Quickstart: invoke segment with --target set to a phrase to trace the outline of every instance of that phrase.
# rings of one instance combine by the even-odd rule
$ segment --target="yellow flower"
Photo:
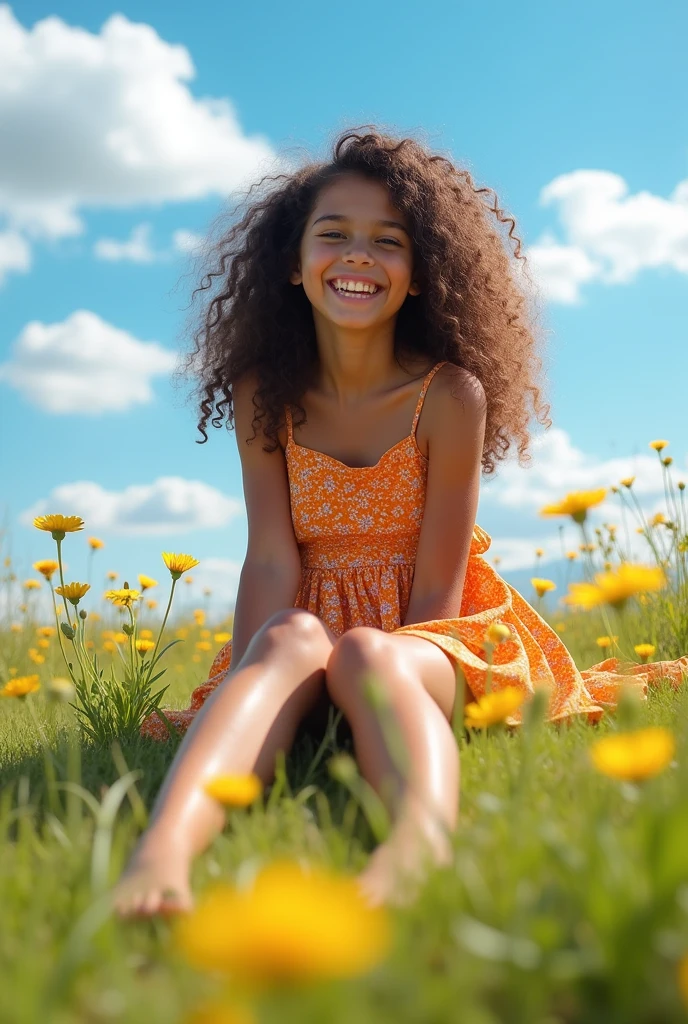
[[[65,516],[57,514],[53,514],[37,517],[33,520],[33,524],[36,528],[50,532],[54,540],[62,540],[67,532],[75,532],[84,528],[84,522],[79,516]]]
[[[263,788],[262,780],[254,773],[243,775],[229,775],[217,776],[204,785],[204,791],[210,796],[227,806],[246,806],[254,802],[262,792]]]
[[[643,663],[646,663],[648,659],[654,655],[656,648],[654,645],[647,643],[642,643],[634,646],[634,651],[640,658]]]
[[[44,638],[40,638],[37,642],[39,647],[43,649],[47,649],[50,645],[50,641],[49,640]]]
[[[113,638],[116,644],[125,644],[129,642],[129,637],[123,632],[116,632]]]
[[[139,636],[143,639],[152,639],[154,635],[153,631],[149,629],[141,629],[139,632]]]
[[[635,481],[636,476],[632,476],[621,479],[620,482],[623,486],[630,489]]]
[[[49,638],[55,635],[56,631],[55,627],[49,626],[42,626],[36,628],[37,635]]]
[[[98,538],[94,537],[90,537],[88,540],[89,545],[92,550],[102,549],[104,546],[104,542]]]
[[[649,526],[653,527],[667,523],[667,520],[664,514],[658,511],[649,521]]]
[[[662,771],[673,759],[675,751],[675,743],[673,735],[669,730],[661,727],[650,727],[631,732],[607,736],[595,742],[590,749],[590,755],[597,770],[606,775],[623,781],[639,781],[655,775]]]
[[[32,564],[33,568],[44,576],[46,580],[50,580],[52,576],[57,570],[60,564],[56,561],[50,560],[42,560]]]
[[[157,586],[159,582],[152,578],[143,574],[139,574],[138,577],[142,592],[144,592],[148,589]]]
[[[480,697],[478,701],[467,704],[465,708],[465,725],[470,728],[485,728],[498,722],[502,722],[521,706],[525,699],[524,693],[516,687],[507,686],[500,690],[488,693]]]
[[[297,863],[279,859],[262,869],[247,890],[219,884],[204,896],[192,911],[178,920],[174,935],[175,945],[193,966],[212,972],[221,971],[246,981],[260,984],[317,982],[323,979],[352,977],[368,971],[384,958],[391,944],[392,930],[385,907],[370,907],[362,896],[356,879],[349,876],[340,877],[315,866],[306,871]]]
[[[37,691],[40,687],[38,674],[26,676],[18,676],[7,682],[0,692],[0,696],[11,697],[24,697],[29,693]]]
[[[575,551],[571,551],[567,552],[566,557],[571,561],[576,560],[574,559],[578,558],[578,553]]]
[[[531,583],[536,591],[538,597],[542,597],[547,592],[556,589],[556,584],[551,580],[540,578],[531,578]]]
[[[36,664],[41,664],[45,661],[45,657],[38,652],[35,648],[30,648],[28,652],[29,659]]]
[[[40,581],[32,579],[27,579],[23,585],[26,590],[31,590],[40,589]]]
[[[203,651],[207,651],[211,649],[211,644],[207,641],[198,641],[195,645],[196,649]]]
[[[12,633],[13,632],[18,633],[23,631],[23,626],[19,623],[12,623],[10,627]]]
[[[144,656],[143,655],[154,648],[155,644],[152,640],[146,639],[138,639],[135,643],[136,649],[140,655]]]
[[[567,603],[587,609],[603,604],[609,604],[620,609],[624,606],[628,598],[649,591],[661,590],[666,584],[666,578],[661,568],[622,563],[616,571],[598,574],[594,578],[596,583],[573,583],[569,585],[570,594],[562,600]]]
[[[184,640],[188,637],[189,629],[185,627],[179,627],[175,632],[175,636],[180,639]]]
[[[658,452],[661,452],[670,442],[666,440],[656,440],[649,443],[649,447],[653,449]]]
[[[187,554],[175,554],[167,552],[163,552],[162,557],[174,580],[179,579],[183,573],[199,564],[199,561]]]
[[[148,608],[152,610],[156,608],[158,604],[157,600],[153,599],[147,599],[146,604]]]
[[[544,516],[570,515],[575,522],[580,524],[585,521],[588,509],[602,503],[606,496],[606,488],[587,491],[577,491],[568,493],[564,499],[558,503],[548,505],[540,510],[540,514]]]
[[[540,557],[544,554],[544,550],[541,548],[537,548],[536,547],[535,552],[536,557]]]
[[[670,466],[673,462],[673,458],[670,456],[668,456],[663,459],[662,460],[663,465],[668,466]]]
[[[116,644],[111,640],[103,640],[103,647],[106,651],[113,652],[116,650]]]
[[[226,644],[231,638],[231,634],[227,632],[219,632],[214,634],[214,641],[217,643]]]
[[[140,591],[129,588],[124,588],[117,590],[110,590],[105,593],[105,597],[117,606],[130,607],[136,601],[140,599]]]
[[[503,641],[511,638],[512,634],[509,626],[501,622],[495,621],[489,627],[485,635],[485,641],[490,644],[495,645],[499,644]]]
[[[190,575],[185,578],[185,584],[189,585],[193,584],[194,580],[194,578]]]
[[[566,623],[564,622],[558,622],[554,624],[554,629],[558,632],[564,632],[566,629]]]
[[[600,648],[605,649],[610,647],[618,641],[619,637],[615,635],[611,637],[606,635],[596,638],[596,643]]]
[[[204,610],[200,609],[195,609],[193,612],[194,619],[197,626],[203,626],[205,623],[205,614]]]
[[[107,578],[112,581],[116,580],[118,576],[118,573],[114,571],[109,571],[107,574]]]
[[[502,560],[500,556],[497,555],[493,557],[492,561],[494,565],[496,565],[500,564],[501,560]]]
[[[55,593],[66,598],[71,603],[76,607],[82,598],[90,588],[90,584],[73,582],[63,586],[55,587]]]
[[[202,629],[199,634],[202,640],[203,639],[208,639],[211,635],[211,631],[207,629]]]

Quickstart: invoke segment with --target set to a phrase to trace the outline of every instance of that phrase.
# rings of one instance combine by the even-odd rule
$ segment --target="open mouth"
[[[345,301],[360,302],[373,299],[382,293],[385,290],[379,287],[375,292],[346,290],[337,288],[332,280],[326,283],[337,296]]]

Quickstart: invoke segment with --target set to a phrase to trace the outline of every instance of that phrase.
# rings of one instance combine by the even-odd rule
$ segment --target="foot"
[[[139,917],[149,917],[157,914],[170,915],[191,910],[193,905],[189,879],[189,865],[187,860],[170,853],[154,855],[142,851],[132,857],[129,865],[113,891],[113,909],[120,918]]]
[[[414,830],[409,830],[405,833],[394,834],[373,852],[365,868],[357,877],[359,890],[368,904],[373,907],[385,904],[404,906],[412,902],[416,897],[420,883],[426,878],[428,867],[449,865],[452,859],[452,846],[448,837],[437,830],[426,830],[416,825]]]

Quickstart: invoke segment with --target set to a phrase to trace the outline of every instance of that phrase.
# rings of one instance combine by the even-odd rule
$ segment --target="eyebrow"
[[[392,220],[380,220],[375,223],[385,226],[392,227],[402,230],[409,236],[409,233],[405,226],[400,222]],[[328,214],[318,218],[313,223],[314,226],[321,221],[326,220],[345,221],[349,219],[345,215],[337,214]]]

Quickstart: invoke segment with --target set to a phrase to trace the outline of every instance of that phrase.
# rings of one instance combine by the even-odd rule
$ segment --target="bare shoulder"
[[[468,370],[456,364],[448,362],[437,371],[438,383],[434,407],[440,411],[440,417],[456,419],[467,417],[471,420],[480,420],[486,413],[487,401],[484,389],[479,379]]]

